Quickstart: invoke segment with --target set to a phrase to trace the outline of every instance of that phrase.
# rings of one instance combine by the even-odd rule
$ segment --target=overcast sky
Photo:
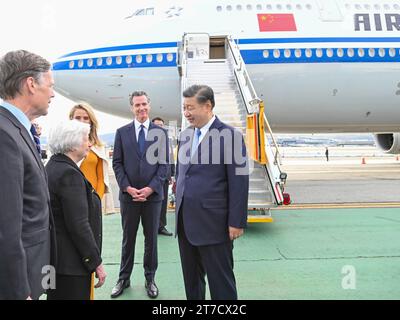
[[[90,47],[96,44],[96,34],[113,33],[111,26],[115,26],[118,22],[122,22],[124,17],[128,16],[141,1],[117,0],[106,2],[91,0],[70,0],[66,1],[46,0],[5,0],[0,3],[1,18],[0,23],[1,36],[0,57],[9,51],[23,49],[39,54],[52,62],[63,54]],[[74,102],[57,94],[50,105],[49,113],[46,117],[42,117],[37,120],[43,127],[45,135],[53,123],[68,117],[68,113]],[[131,120],[116,117],[97,112],[100,124],[100,133],[114,132],[118,128]]]

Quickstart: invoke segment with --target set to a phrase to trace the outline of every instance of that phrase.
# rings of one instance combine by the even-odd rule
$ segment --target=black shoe
[[[122,294],[125,288],[131,287],[130,286],[130,280],[118,280],[118,281],[114,288],[112,289],[111,298],[115,298]]]
[[[158,296],[159,292],[159,291],[154,281],[147,281],[145,282],[145,286],[147,293],[147,295],[151,298],[156,298]]]
[[[170,232],[164,227],[165,228],[162,228],[158,230],[158,234],[167,236],[171,236],[174,234]]]

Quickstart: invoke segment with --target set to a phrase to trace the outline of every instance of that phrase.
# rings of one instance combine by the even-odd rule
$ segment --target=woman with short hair
[[[89,300],[91,289],[91,275],[94,271],[99,280],[96,287],[103,286],[106,276],[102,263],[101,253],[102,239],[102,224],[101,203],[98,195],[77,165],[87,154],[90,150],[89,133],[90,129],[89,125],[73,120],[58,124],[49,134],[48,145],[53,155],[46,166],[48,177],[52,212],[54,217],[57,243],[56,288],[48,291],[48,300]]]

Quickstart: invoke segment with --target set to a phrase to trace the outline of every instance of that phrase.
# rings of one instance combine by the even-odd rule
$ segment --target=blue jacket
[[[144,154],[140,156],[135,129],[134,122],[133,122],[117,130],[115,140],[113,154],[113,167],[118,184],[120,188],[120,201],[131,202],[132,200],[131,196],[125,192],[126,188],[130,186],[139,189],[147,187],[153,188],[154,192],[148,199],[148,201],[159,201],[163,200],[163,188],[168,170],[168,138],[167,131],[158,126],[150,123],[146,141]]]
[[[186,237],[192,245],[199,246],[216,244],[229,241],[229,226],[239,228],[245,228],[247,224],[248,196],[249,185],[248,162],[245,145],[241,133],[216,118],[209,131],[199,145],[197,151],[189,163],[194,127],[189,128],[182,132],[180,137],[176,175],[176,223],[179,214],[183,213],[183,219]],[[233,151],[234,141],[236,141],[236,159]],[[200,159],[195,165],[193,158]]]

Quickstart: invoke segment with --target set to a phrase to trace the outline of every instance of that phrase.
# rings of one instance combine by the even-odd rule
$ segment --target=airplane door
[[[200,34],[188,34],[187,39],[187,59],[204,60],[208,60],[209,58],[210,41],[209,36],[208,34],[202,34],[198,33]]]
[[[336,0],[317,0],[317,2],[320,14],[320,19],[323,21],[343,21],[343,16],[336,2]]]

